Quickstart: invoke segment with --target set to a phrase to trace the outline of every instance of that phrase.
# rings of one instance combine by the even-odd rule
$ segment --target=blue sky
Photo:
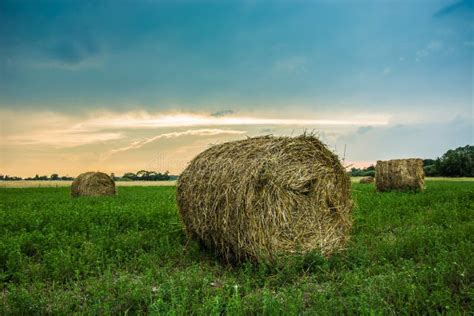
[[[318,131],[329,146],[340,149],[343,144],[348,144],[348,159],[359,163],[409,155],[433,157],[450,148],[473,142],[473,105],[472,101],[474,0],[444,1],[427,1],[158,1],[1,1],[0,6],[0,109],[2,113],[2,164],[5,171],[19,173],[12,158],[34,147],[39,159],[53,159],[42,152],[46,150],[61,152],[72,160],[83,161],[86,154],[90,168],[104,168],[103,155],[94,146],[125,148],[131,143],[145,142],[151,150],[116,161],[115,169],[134,159],[137,167],[145,165],[158,154],[153,149],[171,152],[188,152],[183,160],[204,149],[207,143],[270,132],[280,136],[305,129]],[[170,125],[156,119],[169,114],[208,117],[196,125],[182,124]],[[93,131],[75,128],[88,125],[99,116],[106,120],[126,119],[136,125],[95,126]],[[59,137],[57,142],[39,141],[39,135],[50,138],[51,128],[81,141],[71,144]],[[238,131],[243,133],[187,133],[191,129],[214,129]],[[218,121],[206,126],[209,117],[235,117],[234,125]],[[170,145],[157,135],[184,133]],[[79,168],[67,165],[59,169],[73,174]],[[175,148],[179,142],[192,147],[195,151]],[[294,121],[261,121],[265,119],[290,119]],[[236,118],[255,118],[252,124]],[[344,122],[336,125],[321,120]],[[43,172],[52,172],[56,163]],[[75,126],[71,132],[66,126]]]

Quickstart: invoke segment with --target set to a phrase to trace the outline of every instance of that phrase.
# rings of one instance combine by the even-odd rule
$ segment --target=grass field
[[[143,313],[178,315],[240,315],[257,314],[274,315],[354,313],[400,314],[468,313],[474,311],[474,182],[429,181],[423,194],[399,193],[375,193],[372,185],[352,184],[355,202],[353,236],[346,250],[326,260],[314,252],[303,257],[290,257],[272,266],[247,264],[234,267],[221,264],[212,254],[201,250],[195,242],[187,240],[177,215],[174,187],[120,187],[118,197],[70,199],[68,188],[0,188],[0,314]]]

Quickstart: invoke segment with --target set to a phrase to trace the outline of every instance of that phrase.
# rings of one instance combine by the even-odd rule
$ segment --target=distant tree
[[[58,174],[52,174],[50,177],[51,180],[59,180],[60,179]]]
[[[4,175],[0,175],[0,180],[9,181],[13,181],[22,180],[22,177],[14,176]]]
[[[424,159],[423,162],[423,166],[430,166],[435,164],[436,160],[434,159]]]
[[[428,165],[424,166],[425,177],[426,176],[433,177],[438,176],[440,175],[434,164],[430,164],[432,165]]]
[[[122,178],[130,180],[137,180],[137,175],[134,173],[128,172],[130,173],[125,173],[122,177]]]
[[[423,165],[424,171],[426,176],[434,177],[435,176],[440,176],[439,172],[435,165],[436,161],[435,159],[423,159]]]
[[[121,178],[121,180],[130,181],[134,181],[138,180],[143,181],[159,181],[170,180],[169,170],[163,173],[154,171],[142,170],[140,170],[136,173],[125,173]]]
[[[150,172],[145,170],[141,170],[136,173],[137,178],[139,178],[141,180],[149,180],[149,178]]]
[[[375,176],[375,167],[372,165],[368,167],[363,169],[356,168],[352,168],[350,174],[351,176],[356,177],[365,176],[363,177],[370,176]]]
[[[449,150],[441,157],[437,159],[434,165],[440,175],[450,177],[464,176],[465,177],[474,177],[474,146],[466,145],[466,146],[457,148],[453,150]]]

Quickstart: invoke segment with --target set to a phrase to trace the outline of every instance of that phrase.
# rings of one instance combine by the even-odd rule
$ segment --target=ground
[[[208,252],[201,250],[195,242],[187,240],[177,214],[174,187],[119,187],[117,197],[71,199],[67,187],[37,188],[0,188],[0,314],[54,313],[59,314],[82,313],[148,313],[177,315],[262,314],[273,315],[355,313],[409,314],[468,313],[474,311],[474,259],[474,182],[427,181],[426,191],[420,194],[408,193],[375,193],[373,185],[352,184],[355,203],[352,237],[346,249],[327,259],[315,252],[305,256],[289,257],[272,266],[247,263],[236,266],[225,265]]]

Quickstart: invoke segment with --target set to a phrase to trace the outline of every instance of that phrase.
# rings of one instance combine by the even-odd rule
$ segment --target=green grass
[[[0,314],[16,314],[49,313],[60,314],[83,313],[89,314],[146,313],[177,315],[193,314],[202,315],[239,315],[258,314],[273,315],[354,313],[361,314],[470,313],[474,308],[474,182],[429,181],[423,194],[397,193],[374,193],[372,185],[352,184],[355,202],[353,235],[347,250],[326,259],[314,253],[301,257],[290,257],[274,266],[247,264],[234,267],[221,264],[212,254],[201,250],[195,242],[187,240],[177,216],[174,187],[121,187],[116,198],[90,198],[70,199],[67,188],[0,189]]]

